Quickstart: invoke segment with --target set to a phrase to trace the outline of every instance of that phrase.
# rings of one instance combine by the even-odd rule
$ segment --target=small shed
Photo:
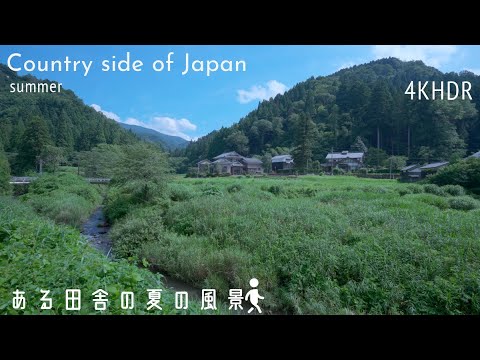
[[[206,173],[210,172],[210,168],[212,164],[208,159],[206,159],[199,161],[197,164],[198,172],[205,173]]]
[[[272,157],[272,171],[275,172],[284,172],[289,171],[293,169],[294,165],[293,157],[288,154],[284,154],[286,155],[279,155]]]
[[[402,180],[411,181],[411,182],[419,180],[421,178],[421,174],[422,172],[420,168],[421,166],[418,164],[414,164],[405,167],[400,170],[401,174],[401,178]]]

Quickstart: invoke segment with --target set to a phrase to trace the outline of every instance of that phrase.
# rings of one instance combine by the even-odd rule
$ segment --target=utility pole
[[[392,155],[390,158],[390,167],[389,178],[392,179]]]

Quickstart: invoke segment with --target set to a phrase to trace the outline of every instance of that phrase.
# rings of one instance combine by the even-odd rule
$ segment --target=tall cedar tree
[[[38,116],[32,117],[27,126],[23,135],[22,142],[20,146],[18,157],[18,161],[23,170],[28,170],[34,169],[42,154],[47,145],[51,145],[52,143],[45,120]]]
[[[312,152],[315,141],[318,137],[318,132],[317,128],[315,124],[309,116],[303,114],[298,118],[294,137],[296,146],[293,151],[293,156],[295,165],[298,170],[304,172],[309,169],[307,168],[312,159],[313,152]]]

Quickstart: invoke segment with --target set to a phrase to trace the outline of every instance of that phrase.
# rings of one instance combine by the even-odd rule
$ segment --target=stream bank
[[[81,232],[88,240],[91,245],[105,255],[110,259],[114,260],[114,254],[112,250],[113,246],[112,241],[108,234],[111,228],[111,227],[107,222],[103,210],[103,206],[100,206],[93,212],[87,221],[83,224]],[[166,287],[174,291],[187,291],[191,297],[201,299],[201,289],[192,286],[184,282],[183,281],[161,273],[157,271],[153,271],[161,274],[163,278],[163,281]]]

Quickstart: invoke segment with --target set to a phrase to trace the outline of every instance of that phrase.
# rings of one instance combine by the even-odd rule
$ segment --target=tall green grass
[[[268,310],[304,314],[480,314],[480,218],[479,201],[467,196],[452,196],[464,194],[459,188],[427,189],[386,180],[362,179],[350,177],[301,177],[294,179],[223,178],[205,179],[179,179],[171,189],[168,206],[153,206],[148,209],[148,221],[141,223],[146,214],[131,212],[116,224],[112,233],[113,243],[126,244],[122,234],[128,234],[132,246],[129,250],[166,272],[199,286],[216,286],[221,294],[228,294],[228,288],[249,289],[248,281],[253,276],[260,280],[260,292],[266,296],[263,304]]]
[[[29,185],[28,193],[22,196],[21,199],[29,204],[39,213],[57,222],[80,228],[83,222],[85,222],[94,209],[101,204],[102,198],[99,187],[89,184],[85,179],[74,174],[64,172],[55,174],[45,174]]]

